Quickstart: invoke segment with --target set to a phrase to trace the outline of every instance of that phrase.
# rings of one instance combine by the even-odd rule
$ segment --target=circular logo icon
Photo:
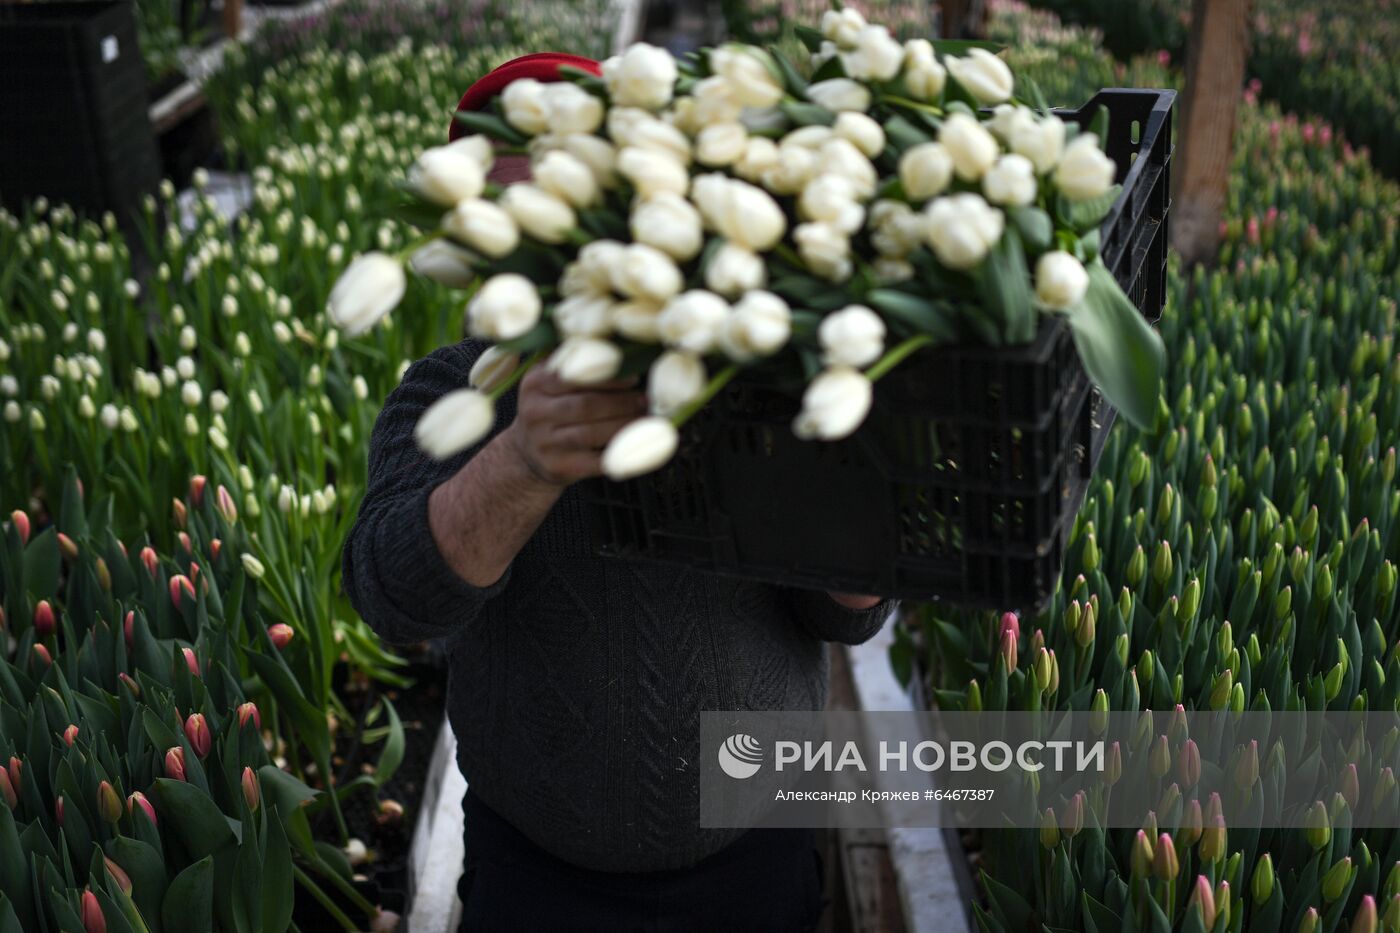
[[[719,763],[725,774],[736,779],[746,779],[754,775],[762,765],[763,751],[761,744],[751,735],[741,733],[732,735],[721,745],[718,754]]]

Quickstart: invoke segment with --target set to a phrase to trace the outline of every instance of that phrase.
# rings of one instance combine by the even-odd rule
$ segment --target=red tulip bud
[[[221,538],[213,538],[210,543],[210,552],[213,559],[217,561],[220,555],[222,546]]]
[[[175,746],[167,750],[164,762],[166,778],[183,782],[187,780],[184,759],[184,747]]]
[[[93,892],[89,889],[84,889],[81,899],[81,921],[86,933],[106,933],[106,922],[99,903]]]
[[[274,645],[279,649],[283,649],[293,639],[294,631],[291,626],[285,623],[276,623],[268,628],[268,634]]]
[[[48,600],[40,600],[35,608],[33,621],[37,636],[41,639],[46,639],[52,634],[56,626],[55,614],[51,605]]]
[[[211,749],[212,737],[205,717],[200,713],[193,713],[186,719],[184,727],[185,735],[199,758],[205,758]]]
[[[28,543],[31,527],[28,514],[21,510],[14,510],[11,514],[11,520],[19,535],[22,546]]]
[[[134,813],[135,808],[139,807],[153,826],[157,825],[157,820],[156,813],[153,806],[143,793],[137,791],[128,796],[128,814]]]
[[[1017,642],[1015,633],[1010,630],[1003,630],[1000,635],[999,650],[1008,673],[1015,671],[1017,664]]]
[[[78,546],[70,537],[60,531],[57,536],[60,551],[64,558],[71,561],[77,558],[78,554]]]
[[[133,697],[139,699],[141,695],[141,687],[132,677],[125,672],[118,672],[118,678],[120,683],[129,690]]]
[[[200,584],[200,579],[201,567],[197,562],[191,561],[189,565],[189,578],[193,584]],[[204,586],[200,588],[205,592],[208,593],[207,581],[205,581]]]
[[[192,601],[196,595],[192,581],[183,574],[176,574],[169,580],[169,591],[172,602],[177,611],[181,609],[182,596],[188,596]]]
[[[59,828],[63,828],[65,809],[64,797],[61,795],[55,798],[54,813],[56,822]]]
[[[32,646],[33,658],[37,664],[41,664],[45,667],[52,665],[52,658],[46,646],[42,644],[35,644]]]
[[[133,887],[130,877],[121,866],[109,857],[104,856],[104,863],[106,870],[117,884],[124,894],[130,895]]]
[[[134,624],[134,610],[130,610],[125,614],[123,625],[125,641],[128,648],[132,646],[133,642]]]
[[[23,762],[17,757],[11,756],[8,763],[8,775],[12,786],[18,794],[21,790],[22,786]]]
[[[207,484],[207,478],[203,475],[196,474],[191,478],[189,490],[189,498],[195,507],[201,507],[203,503],[204,492]]]
[[[185,504],[178,499],[173,499],[172,504],[173,512],[176,525],[182,529],[186,527],[187,521],[187,510]]]
[[[229,525],[236,524],[238,515],[237,508],[231,493],[222,483],[217,489],[216,496],[216,508],[219,513]]]
[[[197,677],[201,676],[201,671],[198,659],[192,648],[184,647],[182,651],[185,661],[190,672],[193,676]]]
[[[63,737],[67,745],[71,748],[79,733],[79,727],[75,724],[69,724],[63,732]]]
[[[0,798],[10,810],[14,810],[18,804],[18,798],[16,790],[11,781],[8,772],[0,769]]]
[[[193,547],[191,539],[187,532],[182,531],[177,534],[177,539],[183,551],[187,554],[193,554]]]
[[[0,606],[0,630],[4,630],[7,626],[6,625],[6,617],[5,612],[3,606]]]
[[[121,817],[121,800],[110,782],[104,780],[100,782],[96,798],[97,806],[97,811],[101,819],[110,823],[116,823]]]
[[[241,784],[244,798],[250,810],[257,811],[260,800],[260,792],[257,778],[250,766],[245,766],[241,778]]]
[[[153,578],[157,577],[159,566],[159,559],[157,554],[153,548],[149,546],[144,546],[140,553],[140,559],[149,574]]]
[[[237,708],[238,719],[240,728],[245,727],[250,720],[253,722],[255,730],[260,731],[261,727],[260,713],[256,704],[250,701],[242,704]]]

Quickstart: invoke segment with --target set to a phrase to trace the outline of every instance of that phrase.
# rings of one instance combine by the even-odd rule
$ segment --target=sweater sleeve
[[[367,491],[342,553],[343,586],[354,607],[374,630],[392,644],[409,644],[450,633],[471,622],[487,601],[504,589],[510,576],[509,567],[498,581],[485,588],[468,584],[446,562],[433,539],[428,520],[429,496],[436,487],[450,477],[513,418],[513,406],[507,398],[497,405],[496,422],[486,439],[454,458],[438,462],[421,452],[413,436],[418,417],[443,394],[466,385],[471,366],[484,347],[473,340],[439,350],[411,366],[398,387],[390,395],[374,426],[369,446]]]
[[[850,645],[861,644],[874,636],[891,616],[899,602],[887,597],[868,609],[858,610],[848,608],[836,602],[827,592],[815,590],[784,588],[791,610],[799,624],[817,639]]]

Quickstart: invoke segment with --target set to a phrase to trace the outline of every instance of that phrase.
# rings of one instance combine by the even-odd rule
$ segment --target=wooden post
[[[243,0],[223,0],[222,17],[223,30],[226,37],[231,40],[237,40],[241,32],[242,26]]]
[[[1225,203],[1233,143],[1249,45],[1249,0],[1193,0],[1191,28],[1187,48],[1184,99],[1178,137],[1180,144],[1174,159],[1180,167],[1174,171],[1176,186],[1172,215],[1172,245],[1189,265],[1212,261],[1219,251],[1219,227]]]

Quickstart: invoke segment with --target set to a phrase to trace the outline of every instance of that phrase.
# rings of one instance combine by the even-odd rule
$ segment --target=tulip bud
[[[1162,777],[1170,770],[1172,758],[1168,743],[1165,735],[1159,735],[1153,745],[1149,754],[1149,771],[1156,779]]]
[[[1082,648],[1087,648],[1093,643],[1096,633],[1096,615],[1095,606],[1091,603],[1086,605],[1078,626],[1074,633],[1076,643]]]
[[[1042,816],[1039,831],[1039,837],[1042,847],[1048,850],[1053,850],[1060,840],[1060,833],[1053,809],[1047,807]]]
[[[1020,634],[1019,616],[1013,612],[1006,612],[1001,615],[999,622],[998,635],[998,643],[1002,634],[1009,630],[1013,632],[1014,636],[1019,640]]]
[[[265,573],[265,567],[255,556],[249,553],[243,553],[240,558],[241,564],[246,574],[251,578],[255,580],[261,579]]]
[[[39,639],[46,639],[54,632],[56,625],[54,610],[48,600],[40,600],[35,608],[33,622],[36,634]]]
[[[1215,923],[1216,911],[1214,892],[1208,879],[1202,875],[1198,875],[1188,903],[1188,909],[1195,908],[1199,913],[1203,927],[1207,930],[1211,929]]]
[[[1362,897],[1361,902],[1353,919],[1351,929],[1352,933],[1375,933],[1378,926],[1377,908],[1374,896],[1367,894]]]
[[[175,574],[169,581],[169,590],[171,602],[176,610],[180,612],[183,598],[195,599],[196,595],[193,583],[189,578],[182,574]]]
[[[8,772],[0,769],[0,798],[10,810],[14,810],[18,805],[18,797],[16,789],[12,783]]]
[[[1095,692],[1091,704],[1090,728],[1094,735],[1101,735],[1107,728],[1109,717],[1109,704],[1106,692],[1103,688],[1098,688]]]
[[[184,503],[178,499],[172,499],[172,508],[176,527],[183,529],[187,526],[187,509]]]
[[[104,779],[99,785],[97,796],[97,811],[101,819],[110,823],[116,823],[121,817],[121,800],[112,785]]]
[[[65,820],[65,801],[63,796],[60,795],[55,798],[54,813],[56,823],[59,828],[63,827]]]
[[[17,756],[11,756],[7,766],[7,773],[13,790],[18,794],[22,788],[23,763]]]
[[[1391,767],[1384,767],[1381,772],[1373,790],[1372,801],[1372,811],[1379,811],[1387,802],[1396,789],[1397,784]]]
[[[132,892],[133,886],[130,877],[120,865],[109,857],[104,855],[104,864],[106,872],[110,875],[123,893],[129,896]]]
[[[1050,652],[1042,646],[1036,654],[1033,664],[1032,671],[1038,689],[1044,691],[1049,687],[1052,670],[1052,660]]]
[[[164,762],[165,776],[170,779],[183,782],[187,780],[184,757],[184,749],[180,746],[174,746],[167,750]]]
[[[99,903],[93,892],[89,889],[85,888],[81,896],[80,907],[80,918],[86,933],[106,933],[106,922]]]
[[[283,649],[290,643],[294,635],[294,629],[289,625],[285,623],[276,623],[268,627],[268,634],[270,639],[276,648]]]
[[[1252,739],[1248,744],[1244,746],[1234,768],[1234,777],[1237,787],[1247,792],[1258,779],[1259,771],[1258,741]]]
[[[1033,633],[1029,642],[1029,653],[1033,656],[1038,656],[1039,652],[1045,647],[1045,640],[1043,630],[1038,627]]]
[[[1065,836],[1072,837],[1082,830],[1084,822],[1084,811],[1085,797],[1083,791],[1078,791],[1071,797],[1066,806],[1061,822],[1060,828]]]
[[[1352,879],[1353,869],[1351,857],[1343,858],[1336,863],[1324,874],[1321,887],[1324,901],[1329,903],[1338,899]]]
[[[118,681],[130,692],[133,698],[139,699],[141,696],[141,687],[132,677],[125,672],[118,672]]]
[[[1192,798],[1187,803],[1184,809],[1179,835],[1184,845],[1188,847],[1197,843],[1202,838],[1204,823],[1200,804],[1198,799]]]
[[[31,527],[30,520],[27,514],[23,511],[18,509],[11,512],[11,521],[19,536],[20,540],[22,546],[26,545],[29,539]]]
[[[145,568],[153,579],[157,576],[159,568],[159,559],[154,549],[149,546],[144,546],[140,553],[140,559]]]
[[[250,701],[242,704],[237,708],[237,715],[240,728],[246,727],[247,723],[251,720],[254,724],[255,731],[260,731],[261,727],[260,713],[258,708],[255,703]]]
[[[979,712],[983,709],[981,692],[979,683],[974,679],[969,682],[966,695],[965,710],[971,712]]]
[[[1135,549],[1128,563],[1126,570],[1126,578],[1129,585],[1134,588],[1142,581],[1146,571],[1146,561],[1145,552],[1142,546],[1138,545]]]
[[[1230,695],[1233,685],[1233,674],[1228,668],[1216,676],[1213,682],[1209,697],[1209,705],[1212,710],[1219,711],[1226,709],[1230,701]]]
[[[1012,632],[1008,631],[1003,631],[1000,638],[999,652],[1008,673],[1014,672],[1017,667],[1017,642]]]
[[[236,524],[238,516],[236,504],[231,493],[224,485],[220,484],[216,492],[216,509],[228,525]]]
[[[67,746],[71,747],[74,743],[79,733],[79,727],[75,724],[70,724],[65,729],[63,733],[64,740]]]
[[[1170,813],[1179,802],[1181,798],[1180,788],[1178,784],[1174,782],[1167,786],[1162,795],[1158,803],[1157,810],[1164,813]]]
[[[1323,681],[1324,695],[1329,702],[1336,698],[1341,688],[1343,676],[1345,672],[1345,664],[1339,660],[1328,672]],[[1324,564],[1323,571],[1327,570]]]
[[[1139,830],[1135,837],[1130,856],[1130,866],[1132,878],[1144,878],[1152,871],[1154,864],[1154,854],[1153,845],[1147,833],[1143,830]]]
[[[78,546],[70,537],[59,531],[57,538],[60,551],[63,557],[67,560],[71,561],[76,559],[78,555]]]
[[[186,720],[184,726],[185,735],[196,754],[200,758],[206,757],[210,750],[212,742],[212,737],[205,717],[200,713],[193,713]]]
[[[1396,894],[1390,898],[1382,920],[1383,928],[1389,933],[1396,930],[1400,930],[1400,894]]]
[[[1165,585],[1172,575],[1173,563],[1170,543],[1164,540],[1159,545],[1153,560],[1152,572],[1154,581],[1159,585]]]
[[[1177,775],[1182,786],[1189,790],[1195,786],[1199,780],[1201,772],[1201,760],[1198,746],[1192,739],[1186,739],[1177,761]]]
[[[1309,843],[1315,850],[1323,848],[1329,843],[1331,836],[1331,827],[1327,809],[1321,801],[1316,801],[1306,814],[1304,824],[1304,835]]]
[[[241,786],[245,801],[251,811],[257,811],[260,800],[260,790],[258,780],[251,767],[245,765],[241,777]]]
[[[1170,881],[1176,878],[1179,872],[1179,861],[1170,835],[1166,833],[1160,833],[1153,854],[1152,866],[1154,875],[1161,881]]]
[[[129,795],[127,799],[127,809],[129,815],[133,814],[138,807],[154,827],[157,823],[156,813],[153,806],[143,793],[137,791]]]
[[[1098,568],[1100,557],[1100,552],[1096,542],[1096,537],[1092,534],[1087,536],[1081,557],[1081,565],[1087,571],[1091,571]]]
[[[185,662],[191,674],[197,678],[201,676],[201,669],[195,652],[190,647],[183,647],[182,651]]]
[[[1201,858],[1204,862],[1213,862],[1222,859],[1225,855],[1227,844],[1227,832],[1224,817],[1218,815],[1211,818],[1203,828],[1198,850]]]

